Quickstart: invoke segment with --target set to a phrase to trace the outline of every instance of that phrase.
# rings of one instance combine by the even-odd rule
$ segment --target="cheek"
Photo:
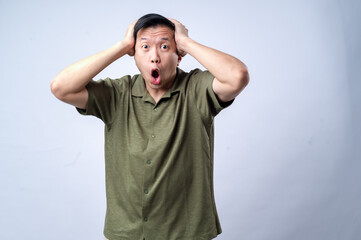
[[[138,54],[134,55],[134,59],[137,67],[138,67],[139,70],[142,70],[143,69],[145,64],[144,59],[145,59],[144,56],[140,56],[139,54],[137,55]]]
[[[140,68],[140,67],[136,57],[134,57],[134,60],[136,65],[139,70]]]
[[[177,66],[178,64],[178,55],[176,54],[172,54],[172,55],[169,59],[169,63],[173,66]]]

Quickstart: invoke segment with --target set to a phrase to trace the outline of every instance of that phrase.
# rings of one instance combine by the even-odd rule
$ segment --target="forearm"
[[[123,56],[128,53],[130,48],[129,45],[124,43],[121,41],[109,48],[101,52],[86,58],[69,66],[62,71],[53,79],[51,83],[51,87],[52,91],[57,97],[62,98],[69,94],[77,93],[84,89],[88,82],[95,76],[105,68],[117,59]]]
[[[238,59],[228,54],[222,52],[215,49],[210,48],[198,43],[190,38],[185,38],[182,42],[181,48],[186,52],[192,56],[208,70],[212,73],[212,74],[220,83],[229,85],[233,86],[237,88],[241,88],[241,85],[246,85],[248,81],[248,75],[247,66]]]

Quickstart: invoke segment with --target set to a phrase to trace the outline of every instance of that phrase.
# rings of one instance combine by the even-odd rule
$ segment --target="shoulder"
[[[193,87],[196,85],[205,85],[209,84],[213,81],[214,77],[213,76],[208,70],[204,71],[198,68],[192,70],[188,72],[183,71],[182,69],[178,68],[177,71],[177,79],[176,84],[180,85],[186,88],[190,86]]]
[[[126,75],[120,78],[116,78],[114,79],[112,78],[108,78],[104,79],[104,81],[113,86],[117,88],[123,88],[121,89],[128,88],[132,85],[132,79],[133,79],[130,75]]]
[[[196,68],[188,73],[187,76],[189,83],[187,84],[191,87],[190,89],[197,91],[211,87],[214,79],[214,76],[207,70],[204,71],[200,69]]]
[[[90,81],[87,86],[88,91],[89,90],[94,90],[98,91],[105,90],[110,90],[112,89],[117,92],[120,91],[124,91],[128,89],[131,85],[131,79],[132,79],[130,75],[126,75],[120,78],[112,78],[108,77],[103,79],[95,80]]]
[[[199,86],[198,87],[204,88],[202,87],[207,87],[213,83],[214,77],[208,70],[203,71],[203,70],[197,68],[189,72],[189,77],[190,85],[195,87]]]
[[[204,71],[198,68],[196,68],[188,72],[183,71],[183,70],[178,68],[178,73],[182,79],[183,78],[192,79],[196,78],[198,79],[202,78],[207,79],[207,78],[211,79],[214,78],[211,73],[207,70]]]

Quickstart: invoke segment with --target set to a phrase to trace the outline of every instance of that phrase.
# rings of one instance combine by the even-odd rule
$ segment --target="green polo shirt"
[[[146,89],[142,75],[126,76],[119,79],[108,79],[97,81],[92,81],[86,86],[89,94],[88,103],[85,110],[77,109],[83,115],[93,115],[101,119],[105,124],[105,158],[107,207],[104,231],[104,235],[110,240],[189,240],[207,240],[212,239],[222,232],[216,209],[213,186],[213,175],[214,117],[225,107],[232,103],[221,104],[212,90],[212,82],[214,78],[209,72],[196,69],[187,73],[177,67],[177,75],[172,86],[156,104]]]

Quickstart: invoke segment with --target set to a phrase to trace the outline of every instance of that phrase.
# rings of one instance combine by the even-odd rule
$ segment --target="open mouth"
[[[151,73],[152,79],[153,84],[159,84],[160,82],[160,74],[159,69],[152,69]]]
[[[153,69],[152,72],[152,77],[155,78],[155,79],[159,77],[159,70],[157,69]]]

